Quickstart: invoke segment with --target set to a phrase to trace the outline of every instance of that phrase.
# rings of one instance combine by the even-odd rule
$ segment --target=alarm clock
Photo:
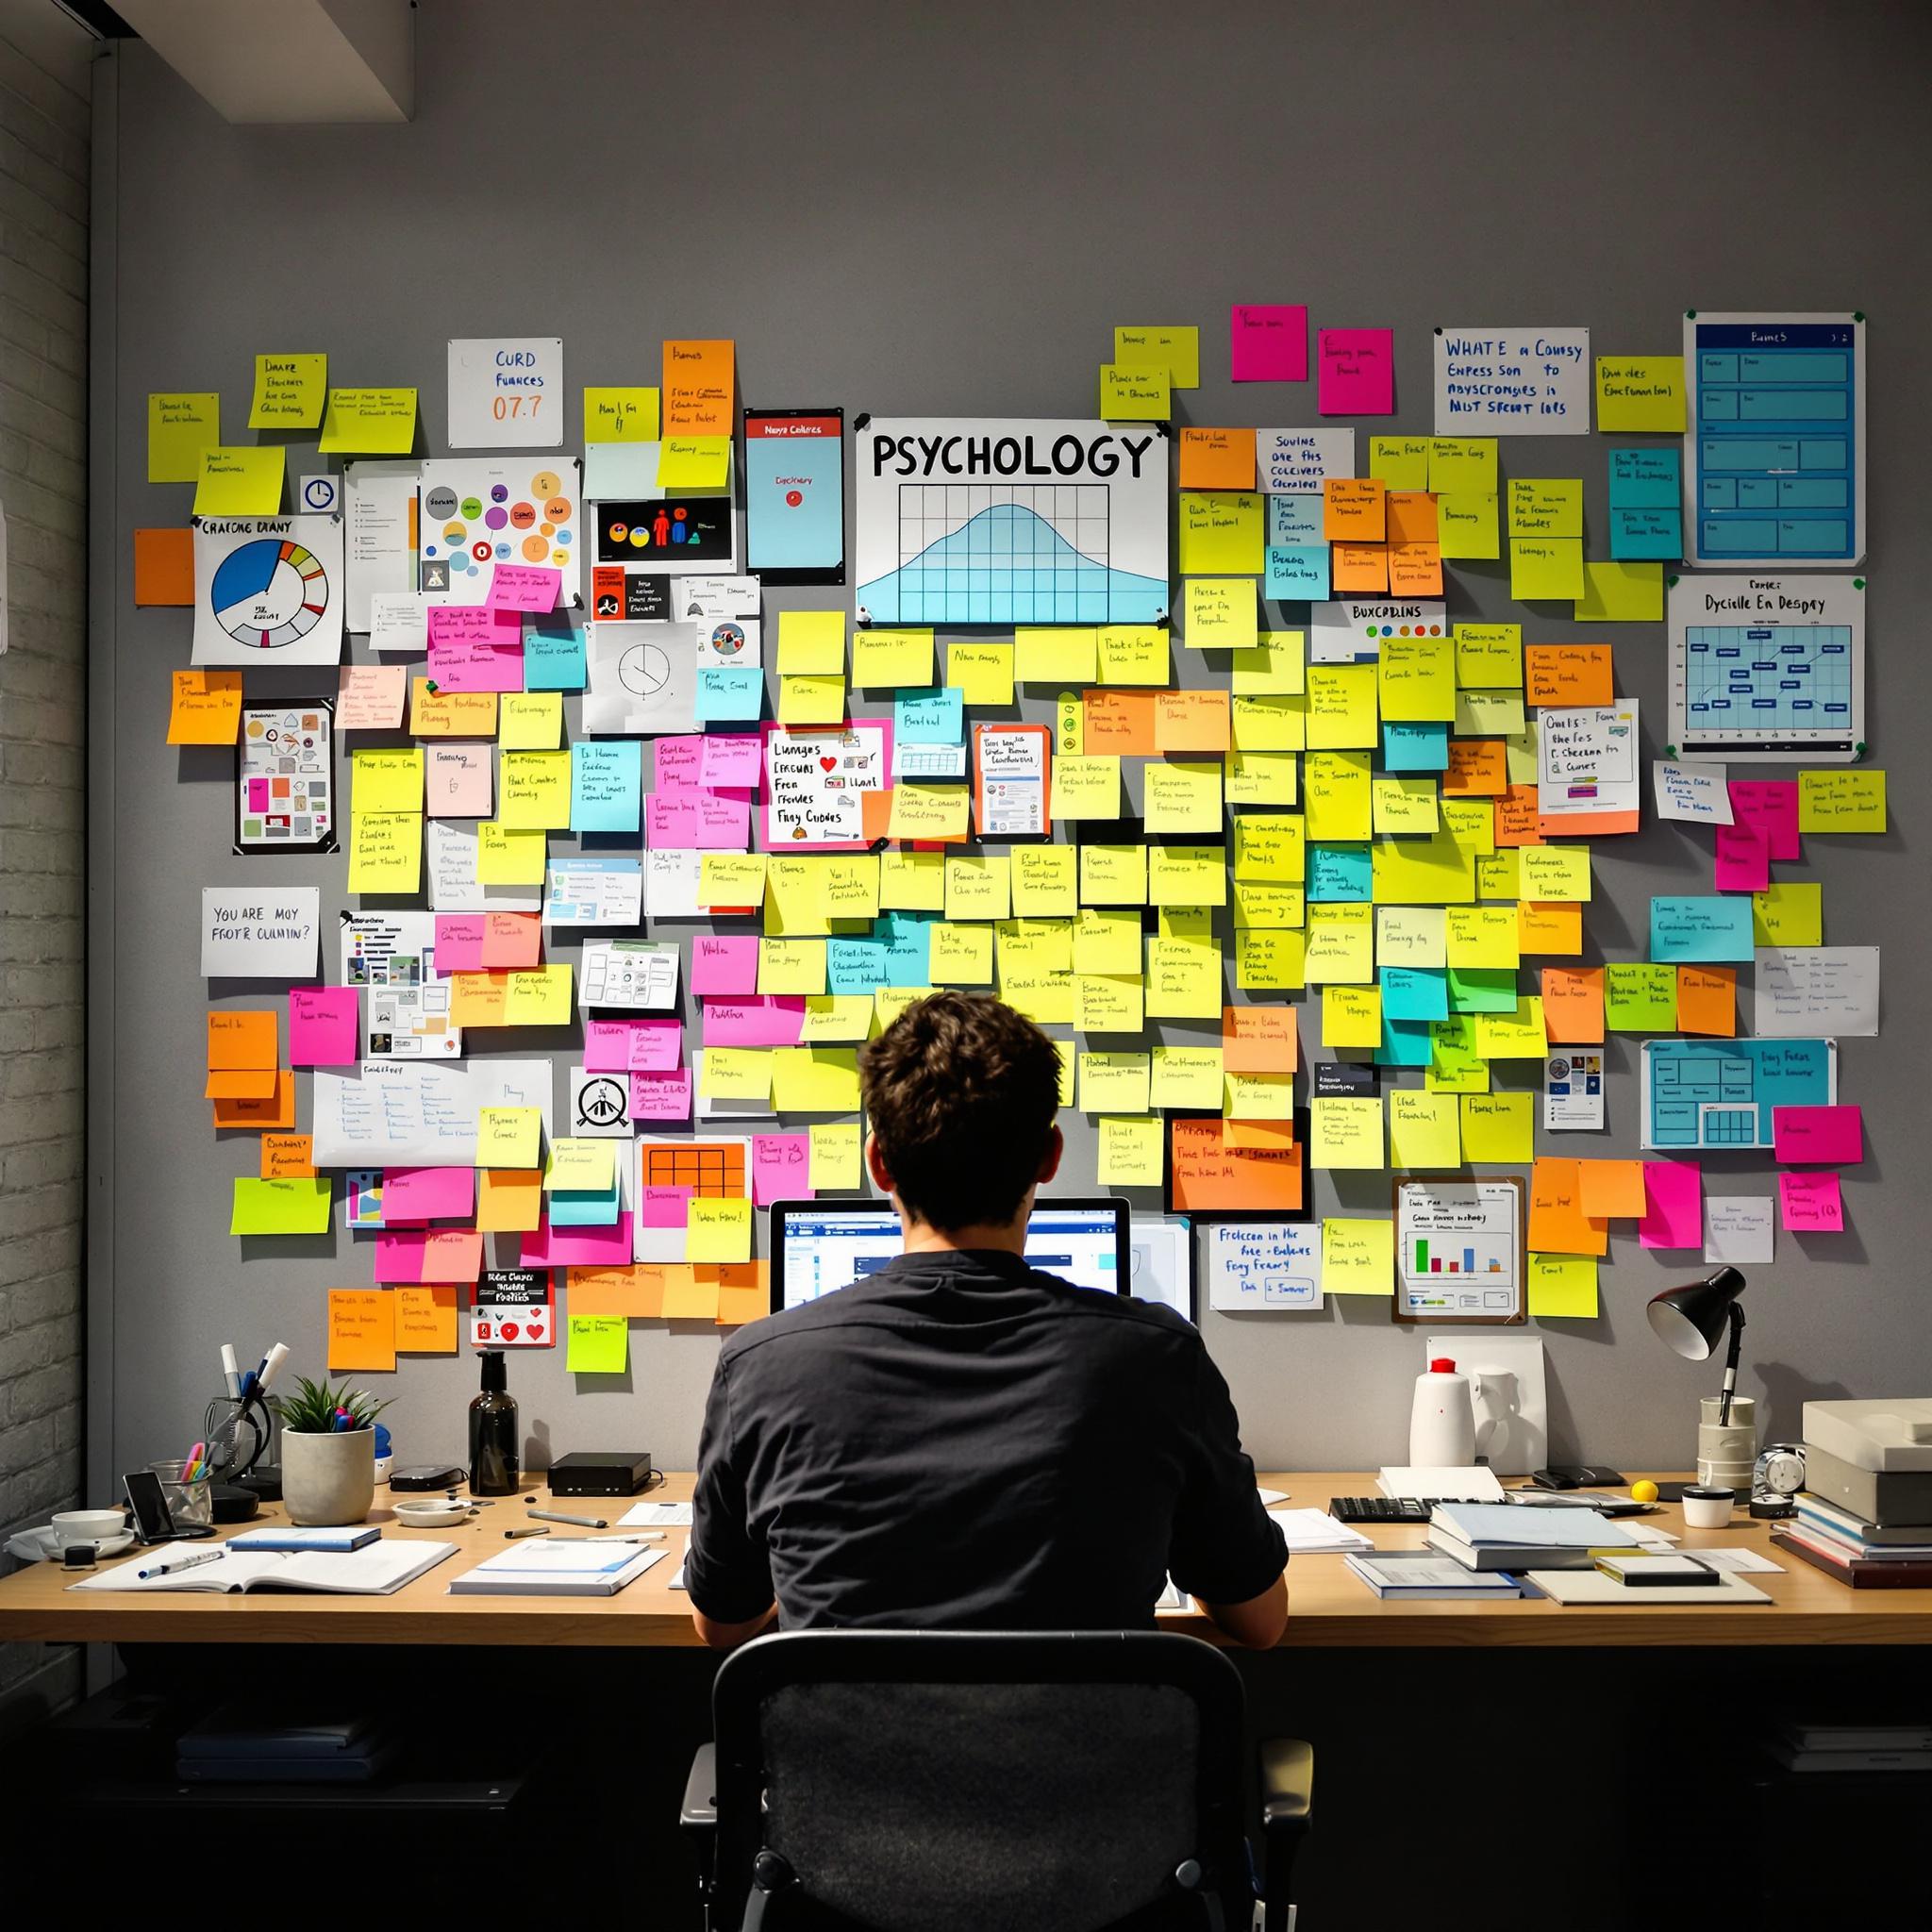
[[[1806,1472],[1805,1451],[1801,1445],[1773,1443],[1767,1446],[1757,1457],[1754,1465],[1749,1513],[1754,1518],[1772,1519],[1788,1517],[1794,1513],[1793,1496],[1805,1487]]]

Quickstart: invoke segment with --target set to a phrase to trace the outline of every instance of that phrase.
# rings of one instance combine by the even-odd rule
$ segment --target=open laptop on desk
[[[802,1305],[883,1268],[902,1252],[899,1219],[888,1201],[780,1201],[771,1206],[771,1304],[773,1312]],[[1126,1294],[1132,1273],[1128,1202],[1117,1197],[1036,1199],[1027,1232],[1025,1258],[1029,1264],[1079,1286]]]

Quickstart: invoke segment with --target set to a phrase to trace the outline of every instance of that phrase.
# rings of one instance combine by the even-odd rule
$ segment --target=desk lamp
[[[1735,1267],[1725,1266],[1701,1280],[1659,1292],[1648,1303],[1648,1318],[1655,1333],[1682,1357],[1695,1362],[1709,1359],[1727,1325],[1729,1334],[1719,1422],[1721,1427],[1729,1425],[1745,1318],[1737,1299],[1747,1286],[1745,1276]]]

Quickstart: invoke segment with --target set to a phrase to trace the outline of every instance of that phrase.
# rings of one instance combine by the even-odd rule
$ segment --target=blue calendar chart
[[[1836,1103],[1836,1044],[1825,1039],[1656,1039],[1643,1041],[1641,1068],[1642,1147],[1662,1150],[1748,1150],[1774,1145],[1774,1108]]]

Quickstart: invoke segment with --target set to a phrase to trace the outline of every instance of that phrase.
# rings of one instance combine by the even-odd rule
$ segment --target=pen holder
[[[1727,1488],[1748,1496],[1757,1449],[1754,1397],[1733,1396],[1728,1424],[1719,1423],[1723,1406],[1721,1397],[1701,1398],[1696,1467],[1699,1485]]]
[[[179,1530],[211,1527],[213,1521],[211,1482],[206,1475],[188,1482],[182,1479],[186,1462],[177,1459],[150,1462],[149,1470],[158,1480],[163,1499],[173,1524]]]
[[[251,1473],[268,1451],[273,1438],[273,1415],[264,1398],[258,1392],[242,1397],[217,1396],[209,1401],[205,1414],[203,1431],[211,1474],[231,1483]]]

